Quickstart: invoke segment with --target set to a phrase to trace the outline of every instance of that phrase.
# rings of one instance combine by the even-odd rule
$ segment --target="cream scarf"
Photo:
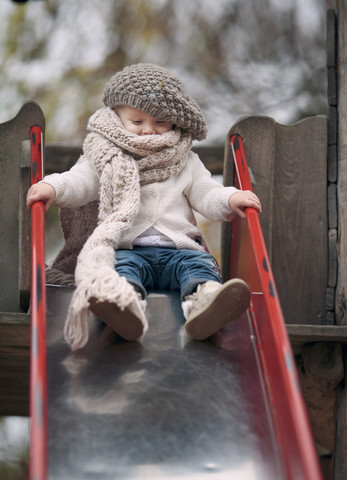
[[[87,343],[89,332],[88,327],[89,305],[90,298],[94,297],[99,300],[116,303],[122,310],[134,300],[136,294],[132,286],[115,271],[115,251],[124,232],[129,229],[138,212],[140,203],[140,186],[155,182],[159,182],[179,173],[186,165],[192,142],[191,134],[183,132],[179,129],[174,129],[161,135],[140,136],[129,132],[123,126],[117,114],[107,106],[99,110],[91,117],[88,126],[88,133],[83,146],[84,156],[81,161],[92,161],[100,177],[100,198],[98,220],[98,225],[86,242],[78,257],[75,273],[76,288],[70,304],[64,330],[65,338],[73,350],[81,348]]]

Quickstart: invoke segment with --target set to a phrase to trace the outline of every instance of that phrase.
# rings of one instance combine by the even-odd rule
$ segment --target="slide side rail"
[[[31,209],[31,331],[30,366],[30,441],[29,464],[29,480],[46,480],[47,476],[47,391],[46,358],[46,303],[45,258],[45,210],[43,202],[35,202]],[[41,127],[33,126],[30,131],[31,153],[31,185],[35,184],[43,178],[43,136]]]
[[[269,400],[273,420],[287,478],[293,480],[318,480],[322,478],[319,462],[300,386],[299,379],[275,283],[260,224],[258,212],[252,208],[245,209],[246,220],[235,218],[232,223],[232,234],[230,262],[230,277],[241,277],[249,284],[252,295],[250,318],[257,342],[261,369]],[[238,135],[232,135],[230,140],[232,160],[234,164],[234,185],[241,190],[253,190],[250,179],[242,138]]]

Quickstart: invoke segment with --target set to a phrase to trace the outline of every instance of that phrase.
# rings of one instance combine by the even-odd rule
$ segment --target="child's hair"
[[[105,86],[103,100],[105,105],[113,109],[118,106],[123,105],[141,110],[154,117],[160,120],[167,121],[187,131],[192,133],[193,139],[200,140],[204,139],[207,133],[206,122],[202,112],[197,102],[186,93],[184,85],[179,78],[164,68],[153,64],[146,63],[146,64],[141,63],[125,67],[122,71],[114,74]]]

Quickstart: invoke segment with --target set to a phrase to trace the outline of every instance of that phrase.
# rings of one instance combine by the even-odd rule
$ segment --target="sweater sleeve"
[[[54,203],[59,207],[78,207],[86,204],[99,198],[100,181],[97,173],[95,169],[89,161],[86,159],[77,163],[68,171],[60,174],[53,174],[44,177],[42,181],[51,185],[56,190],[56,197]]]
[[[214,221],[227,221],[231,220],[235,213],[230,209],[228,202],[230,197],[239,190],[234,187],[225,187],[214,179],[199,158],[198,155],[193,153],[193,157],[190,165],[192,169],[191,177],[192,179],[190,187],[186,192],[188,200],[192,208],[207,218]]]

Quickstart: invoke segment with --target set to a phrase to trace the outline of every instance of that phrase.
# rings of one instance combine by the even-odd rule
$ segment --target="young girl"
[[[199,340],[207,338],[245,311],[249,304],[250,295],[247,283],[235,278],[222,285],[219,268],[216,261],[205,249],[203,236],[197,227],[193,210],[214,221],[230,220],[235,213],[244,218],[244,208],[252,207],[261,212],[261,202],[253,192],[224,187],[213,179],[196,154],[191,151],[192,140],[203,140],[206,135],[206,122],[198,105],[186,92],[183,84],[177,77],[162,67],[151,64],[137,64],[125,68],[114,75],[106,85],[103,98],[105,106],[91,116],[81,158],[68,172],[46,176],[43,181],[31,187],[26,198],[29,209],[34,201],[44,201],[47,210],[53,202],[60,207],[78,207],[94,200],[99,200],[98,225],[88,239],[79,255],[75,272],[76,288],[69,309],[64,331],[66,339],[73,350],[83,347],[88,339],[88,315],[89,309],[127,340],[135,340],[145,333],[147,326],[145,311],[147,290],[180,290],[186,331],[193,338]]]

